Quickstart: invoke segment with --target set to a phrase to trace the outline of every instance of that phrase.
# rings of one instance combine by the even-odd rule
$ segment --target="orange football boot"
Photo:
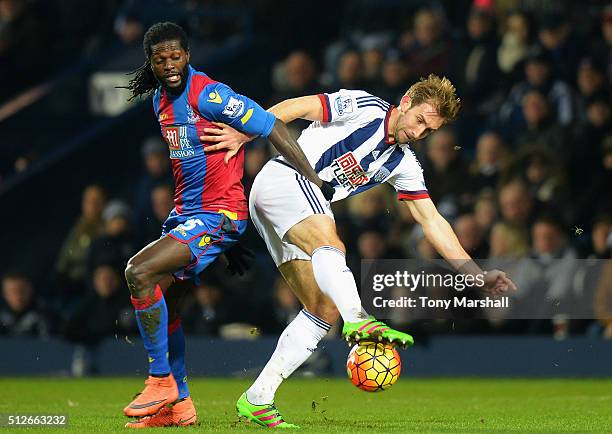
[[[149,428],[156,427],[179,426],[186,426],[195,424],[197,421],[196,411],[190,396],[173,404],[162,407],[155,415],[143,417],[136,421],[126,423],[125,427],[130,428]]]
[[[164,406],[172,403],[178,399],[179,394],[176,382],[171,373],[166,377],[157,377],[149,376],[145,383],[145,388],[128,406],[124,408],[124,415],[132,417],[142,417],[156,414]]]

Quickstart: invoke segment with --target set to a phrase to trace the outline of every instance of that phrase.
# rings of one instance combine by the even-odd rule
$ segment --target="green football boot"
[[[372,316],[367,317],[369,318],[356,322],[345,322],[343,327],[342,334],[343,338],[350,344],[354,344],[363,341],[367,341],[382,342],[400,346],[404,348],[414,344],[414,340],[411,335],[395,330],[391,328],[383,322],[377,320]]]
[[[273,404],[257,405],[251,404],[248,400],[245,393],[243,393],[238,400],[236,404],[236,407],[239,417],[243,417],[259,425],[269,428],[299,428],[299,426],[285,422],[279,412]]]

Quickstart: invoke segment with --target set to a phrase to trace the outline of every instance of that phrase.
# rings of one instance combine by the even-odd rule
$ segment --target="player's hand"
[[[484,276],[484,284],[482,290],[486,293],[492,295],[500,295],[506,292],[510,289],[516,291],[517,289],[516,285],[512,281],[506,274],[505,272],[498,270],[491,270],[486,272]]]
[[[227,152],[223,161],[227,164],[232,157],[236,155],[242,146],[253,139],[255,137],[243,133],[236,130],[230,126],[219,122],[212,122],[219,128],[204,128],[202,132],[206,134],[199,137],[202,142],[215,143],[217,144],[204,147],[204,152],[211,152],[226,149]]]
[[[254,252],[238,243],[223,253],[227,261],[226,269],[233,275],[237,274],[241,276],[247,272],[255,258]]]

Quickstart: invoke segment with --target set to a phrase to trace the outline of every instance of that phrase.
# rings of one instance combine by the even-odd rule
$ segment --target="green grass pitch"
[[[372,432],[527,432],[612,432],[612,379],[541,380],[528,379],[412,379],[406,375],[387,392],[367,393],[357,389],[346,379],[290,379],[281,388],[277,397],[277,404],[287,421],[301,425],[302,431],[326,433],[345,432],[355,433]],[[0,385],[5,397],[0,403],[0,414],[36,413],[47,414],[65,413],[69,415],[68,429],[48,428],[31,428],[37,432],[130,432],[122,427],[126,420],[121,409],[142,386],[141,378],[61,379],[2,378]],[[238,421],[234,408],[236,399],[249,383],[246,379],[190,379],[190,388],[202,423],[194,428],[164,428],[163,432],[186,431],[212,432],[261,431],[265,428]],[[12,432],[25,432],[15,428]]]

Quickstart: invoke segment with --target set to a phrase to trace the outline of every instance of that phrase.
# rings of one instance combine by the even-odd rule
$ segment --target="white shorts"
[[[324,214],[334,219],[330,204],[326,201],[320,189],[281,160],[274,159],[267,162],[255,178],[249,197],[249,210],[251,218],[259,234],[263,238],[274,261],[277,266],[294,259],[310,260],[310,255],[294,245],[284,241],[284,237],[288,230],[298,223],[310,216],[317,214]]]

